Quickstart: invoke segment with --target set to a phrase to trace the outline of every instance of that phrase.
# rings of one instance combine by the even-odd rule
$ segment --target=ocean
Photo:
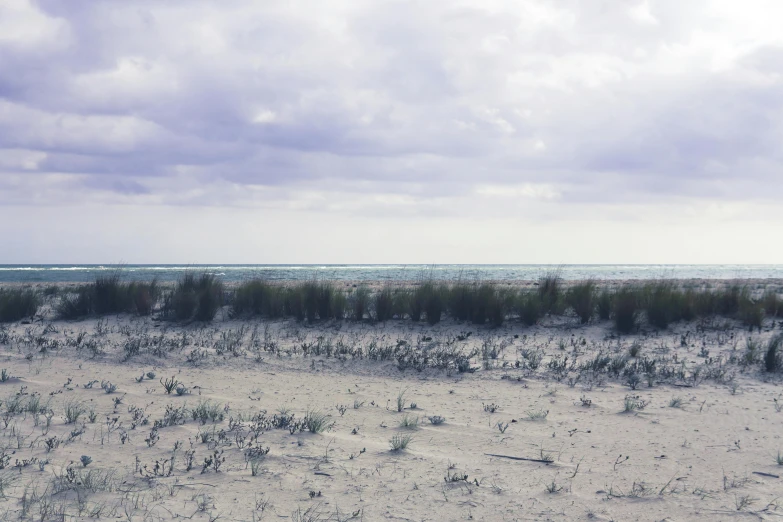
[[[685,279],[783,279],[783,265],[636,265],[620,264],[590,265],[471,265],[452,264],[434,265],[320,265],[316,264],[284,265],[166,265],[86,265],[0,265],[0,283],[37,283],[90,282],[100,275],[106,275],[121,268],[123,280],[151,280],[155,278],[161,282],[175,281],[186,271],[198,273],[207,272],[216,274],[227,282],[235,282],[255,278],[292,281],[316,278],[337,281],[407,281],[425,278],[444,281],[461,279],[492,281],[518,281],[533,280],[550,271],[558,270],[565,280],[581,280],[589,278],[600,280],[633,280],[662,278]]]

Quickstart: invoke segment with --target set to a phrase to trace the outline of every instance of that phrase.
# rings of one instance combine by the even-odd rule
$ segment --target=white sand
[[[780,379],[765,378],[758,363],[746,369],[732,363],[721,382],[693,377],[695,367],[707,374],[702,348],[713,358],[743,354],[748,333],[737,325],[697,332],[696,325],[675,325],[668,332],[614,339],[608,323],[581,327],[576,319],[558,319],[530,329],[515,323],[496,329],[445,322],[434,327],[400,320],[381,325],[349,323],[309,326],[289,321],[274,322],[217,320],[207,327],[170,325],[148,319],[123,317],[70,323],[47,321],[9,327],[0,363],[14,378],[0,385],[1,412],[15,393],[39,393],[55,412],[48,431],[29,414],[7,416],[1,440],[9,459],[2,473],[5,498],[0,505],[8,520],[20,517],[26,488],[30,519],[40,519],[42,510],[64,508],[69,516],[99,511],[101,519],[162,520],[180,517],[196,520],[684,520],[778,520],[783,514],[783,479],[759,474],[783,475],[775,457],[783,448],[783,412],[776,411],[774,399],[783,402]],[[400,371],[394,363],[321,356],[288,355],[320,337],[336,346],[340,338],[345,346],[396,345],[399,338],[415,345],[420,336],[432,337],[427,346],[454,338],[462,331],[473,331],[468,340],[454,343],[462,349],[507,345],[498,359],[473,373],[429,369]],[[686,366],[685,376],[631,391],[622,378],[590,379],[586,373],[572,387],[573,371],[556,382],[546,363],[554,356],[567,355],[584,363],[598,352],[624,354],[637,339],[642,345],[640,356],[664,356]],[[320,435],[271,429],[258,438],[270,450],[254,478],[236,441],[236,433],[247,434],[250,422],[229,433],[229,419],[286,407],[299,418],[310,408],[328,412],[334,427]],[[207,398],[229,408],[225,420],[214,425],[216,433],[227,431],[224,443],[202,444],[196,435],[206,428],[189,418],[184,425],[160,428],[158,442],[150,448],[145,440],[168,405],[192,407]],[[81,483],[53,496],[51,481],[69,466],[78,471],[109,471],[115,474],[112,491],[89,492]],[[173,345],[187,338],[187,346],[165,347],[165,357],[155,356],[142,346],[142,354],[123,362],[123,347],[127,340],[162,336]],[[63,404],[79,400],[97,412],[96,422],[64,424]],[[181,441],[171,476],[146,479],[134,469],[170,458],[176,441]],[[247,326],[236,355],[214,353],[223,333]],[[537,371],[513,368],[523,349],[539,350],[545,355]],[[192,391],[183,397],[165,394],[158,378],[174,376]],[[89,349],[64,346],[80,332],[105,353],[95,356]],[[226,459],[218,471],[201,472],[204,459],[218,449]],[[632,394],[649,403],[641,412],[621,413],[625,397]],[[132,429],[129,405],[145,409],[150,424]],[[389,439],[406,433],[414,436],[406,451],[390,452]],[[112,381],[119,389],[108,395],[99,386],[83,388],[91,380]],[[36,463],[16,470],[15,461],[33,458],[50,460],[43,472]],[[398,427],[403,416],[420,417],[417,430]],[[195,451],[193,470],[186,472],[184,453],[192,446]],[[65,442],[47,453],[45,439],[56,436]],[[61,346],[41,353],[42,339],[58,340]],[[489,454],[538,459],[548,455],[552,463],[494,457]],[[399,391],[405,390],[405,412],[395,411]],[[545,420],[529,420],[528,411],[549,411]],[[280,355],[263,351],[265,339],[277,344]],[[196,364],[186,361],[195,349],[207,354]],[[136,383],[136,376],[155,370],[156,379]],[[775,332],[768,330],[751,336],[765,343]],[[67,443],[68,435],[83,423],[84,433]],[[433,426],[427,416],[445,416],[445,424]],[[445,482],[445,475],[467,475],[467,480]],[[52,505],[30,500],[34,489]],[[88,454],[93,461],[83,470],[79,458]],[[681,408],[668,407],[674,396],[683,399]],[[688,346],[681,346],[681,336],[688,332]],[[494,404],[501,408],[493,414],[484,410]],[[121,429],[108,430],[113,418]],[[256,347],[250,339],[257,326]],[[503,434],[496,425],[509,423]],[[479,355],[472,366],[483,366]],[[342,416],[336,406],[347,406]]]

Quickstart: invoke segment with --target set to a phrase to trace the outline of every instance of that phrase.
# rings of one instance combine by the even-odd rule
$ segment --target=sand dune
[[[764,345],[779,332],[777,323],[768,320],[763,332],[751,334],[731,322],[719,321],[674,325],[667,331],[617,337],[607,322],[581,326],[575,317],[549,318],[531,329],[512,322],[498,329],[446,322],[431,326],[393,320],[384,324],[328,323],[312,325],[290,321],[234,321],[221,315],[212,325],[177,325],[131,317],[65,322],[46,319],[6,326],[1,335],[2,363],[10,378],[2,384],[2,509],[7,518],[87,518],[229,520],[738,520],[779,518],[783,468],[776,460],[783,447],[783,420],[780,375],[764,374],[758,361],[743,365],[748,338]],[[291,424],[313,412],[325,412],[327,429],[319,433],[271,426],[284,424],[283,411]],[[635,370],[628,375],[585,369],[601,352]],[[442,369],[431,367],[447,353],[475,354],[462,373],[450,362]],[[203,424],[191,414],[207,401],[215,406]],[[76,404],[85,410],[75,422],[66,424],[65,407]],[[173,377],[186,392],[167,394],[160,380]],[[389,441],[411,438],[406,449],[393,451]],[[650,377],[638,371],[650,364],[658,365]],[[431,360],[410,359],[412,353],[430,353]]]

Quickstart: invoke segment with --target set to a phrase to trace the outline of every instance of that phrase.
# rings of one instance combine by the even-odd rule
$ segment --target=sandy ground
[[[11,324],[0,330],[0,365],[11,378],[0,384],[1,510],[5,519],[86,519],[165,520],[175,518],[199,520],[779,520],[783,515],[783,467],[775,461],[783,446],[783,388],[779,377],[762,374],[760,364],[740,365],[749,338],[764,343],[783,326],[768,320],[760,334],[722,320],[673,326],[669,330],[616,338],[607,322],[580,327],[576,318],[547,319],[532,329],[513,322],[497,329],[445,322],[433,327],[401,320],[380,324],[330,323],[310,326],[292,321],[228,320],[223,313],[212,325],[174,325],[147,318],[120,317],[67,323],[43,317],[30,324]],[[624,356],[635,343],[639,351],[629,362],[655,359],[680,373],[643,382],[633,391],[623,378],[581,370],[567,363],[589,361],[598,353]],[[475,349],[470,372],[433,368],[401,370],[397,360],[369,360],[370,348],[403,346],[428,353],[447,346],[468,353]],[[261,425],[281,409],[301,418],[309,411],[327,412],[330,429],[316,434]],[[152,429],[172,408],[192,409],[209,399],[225,417],[202,425],[187,412],[184,423]],[[160,379],[173,376],[189,390],[181,396],[166,393]],[[66,424],[65,405],[82,404],[86,410],[75,423]],[[391,438],[412,436],[406,450],[390,450]],[[647,403],[641,410],[622,412],[628,396]],[[16,411],[39,395],[42,413]],[[267,455],[248,455],[248,447],[270,449]],[[118,387],[110,394],[100,387],[107,381]],[[550,364],[568,357],[564,371]],[[126,358],[126,347],[139,346],[138,353]],[[429,422],[434,415],[446,419],[441,425]],[[92,459],[86,467],[79,461],[84,454]],[[156,378],[136,379],[150,371]],[[528,363],[540,353],[540,365]],[[396,407],[402,392],[403,411]]]

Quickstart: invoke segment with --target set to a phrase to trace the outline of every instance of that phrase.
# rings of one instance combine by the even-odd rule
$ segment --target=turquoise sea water
[[[783,265],[457,265],[391,265],[122,265],[122,272],[124,280],[149,280],[156,278],[162,282],[175,281],[186,271],[215,273],[227,282],[240,281],[255,277],[277,280],[306,280],[314,277],[338,281],[409,281],[424,277],[436,280],[476,279],[492,281],[517,280],[532,280],[551,270],[559,270],[564,279],[575,280],[590,278],[609,280],[653,279],[662,277],[684,279],[698,278],[707,279],[783,279]],[[0,283],[45,283],[93,281],[97,275],[106,275],[120,268],[116,265],[0,265]]]

